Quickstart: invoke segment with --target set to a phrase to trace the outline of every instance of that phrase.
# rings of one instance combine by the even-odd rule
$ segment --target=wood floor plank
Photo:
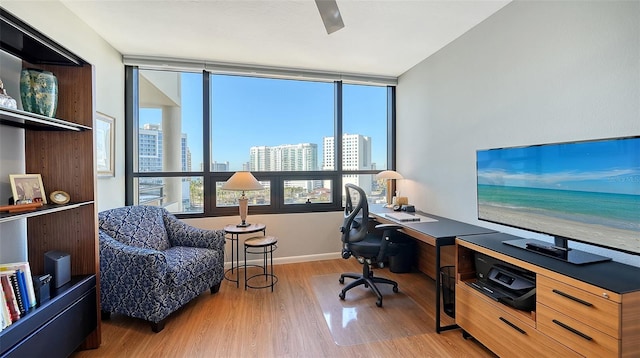
[[[472,339],[464,340],[459,329],[436,334],[434,324],[434,301],[436,292],[433,280],[419,272],[395,274],[386,269],[375,270],[375,274],[398,281],[400,291],[410,297],[428,317],[429,327],[425,327],[424,334],[348,346],[340,346],[336,344],[326,323],[311,283],[312,276],[346,272],[361,272],[361,265],[355,260],[336,259],[332,260],[277,265],[273,268],[279,279],[273,293],[269,289],[245,291],[242,287],[236,288],[234,283],[224,281],[219,293],[212,295],[207,291],[170,316],[163,331],[157,334],[152,332],[148,324],[140,320],[114,314],[111,319],[102,322],[102,345],[99,349],[75,352],[72,358],[116,357],[348,357],[494,357],[494,355]],[[447,315],[443,324],[454,323]],[[375,305],[376,297],[372,295],[370,304]],[[337,291],[334,299],[339,300]]]

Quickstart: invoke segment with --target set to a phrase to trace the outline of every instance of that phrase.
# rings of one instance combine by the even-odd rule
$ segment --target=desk
[[[249,234],[258,232],[262,231],[263,235],[267,236],[266,235],[266,225],[258,223],[259,224],[252,224],[246,227],[239,227],[235,225],[231,224],[224,227],[224,231],[228,234],[230,234],[231,246],[231,268],[225,271],[224,278],[228,280],[236,283],[237,289],[239,286],[239,273],[237,272],[239,268],[239,235],[244,234]],[[236,272],[235,275],[235,280],[227,276],[227,272],[231,272],[232,276],[234,273],[234,268]],[[234,242],[235,244],[235,251],[234,248]]]
[[[493,230],[461,222],[422,212],[415,213],[438,221],[420,222],[400,222],[384,216],[388,213],[393,213],[393,209],[385,208],[380,205],[371,205],[369,208],[370,215],[374,217],[376,221],[383,223],[392,223],[401,225],[403,227],[400,231],[410,236],[419,241],[435,247],[435,272],[436,298],[435,302],[436,328],[437,333],[458,327],[457,325],[441,326],[440,324],[441,308],[440,283],[441,246],[455,245],[455,237],[462,236],[495,233]]]

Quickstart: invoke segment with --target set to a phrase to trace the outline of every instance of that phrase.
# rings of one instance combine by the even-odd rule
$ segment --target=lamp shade
[[[403,179],[403,176],[397,172],[392,170],[385,170],[376,174],[376,179]]]
[[[222,190],[241,191],[260,190],[264,188],[255,177],[248,171],[238,171],[231,176],[221,187]]]

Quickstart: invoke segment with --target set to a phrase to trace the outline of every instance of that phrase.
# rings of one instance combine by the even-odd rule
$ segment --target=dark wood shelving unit
[[[15,148],[17,158],[24,158],[25,172],[41,174],[46,194],[61,189],[69,194],[73,202],[64,205],[48,204],[33,211],[17,213],[0,213],[0,225],[19,220],[27,220],[26,244],[31,271],[35,275],[44,274],[44,253],[51,250],[70,253],[72,282],[53,292],[52,299],[29,313],[0,332],[0,357],[11,356],[70,355],[74,350],[97,348],[101,343],[97,214],[95,202],[96,178],[95,174],[93,121],[95,112],[94,99],[93,66],[37,30],[0,7],[0,52],[11,55],[22,61],[22,68],[34,68],[53,72],[58,80],[58,104],[55,119],[20,110],[0,108],[0,134],[7,127],[22,128],[24,135],[25,148]],[[15,83],[21,74],[3,70],[3,77],[15,76]],[[1,198],[4,206],[7,198]]]
[[[89,127],[66,121],[60,119],[47,117],[37,114],[14,109],[0,107],[0,122],[1,124],[34,130],[47,130],[51,131],[56,130],[65,130],[74,131],[91,130],[91,127]]]
[[[60,204],[46,204],[39,208],[30,211],[14,213],[10,213],[6,212],[0,213],[0,223],[16,220],[28,218],[36,216],[49,214],[61,211],[69,210],[77,208],[83,205],[93,204],[93,201],[88,201],[88,202]]]

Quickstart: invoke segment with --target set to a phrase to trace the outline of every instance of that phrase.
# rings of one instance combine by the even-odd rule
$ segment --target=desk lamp
[[[247,227],[251,225],[245,221],[248,213],[248,199],[245,195],[245,191],[254,190],[260,190],[264,188],[253,175],[248,171],[238,171],[231,176],[221,188],[223,190],[242,191],[242,196],[238,199],[239,203],[239,214],[241,219],[241,223],[236,225],[238,227]]]
[[[387,195],[386,201],[387,199],[387,207],[391,206],[392,204],[392,192],[391,187],[392,189],[391,181],[394,180],[399,179],[403,179],[403,176],[397,172],[392,170],[386,170],[376,174],[376,179],[383,179],[387,180],[386,197]]]

